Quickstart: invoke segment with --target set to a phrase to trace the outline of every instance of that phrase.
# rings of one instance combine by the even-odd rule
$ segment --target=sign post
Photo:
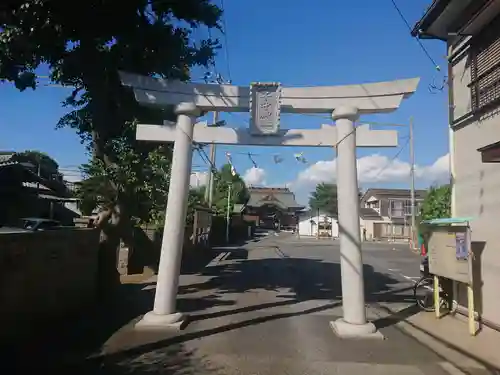
[[[471,219],[465,218],[451,218],[447,219],[437,219],[422,222],[428,226],[430,230],[430,234],[428,242],[429,272],[434,275],[434,300],[436,317],[441,318],[441,297],[439,292],[440,284],[439,276],[467,285],[467,294],[468,326],[470,335],[474,336],[477,332],[475,318],[474,293],[473,264],[473,259],[474,255],[472,251],[471,240],[471,231],[469,223]]]
[[[228,186],[227,206],[226,221],[226,244],[230,243],[229,242],[230,225],[231,215],[230,208],[231,210],[231,201],[232,197],[231,196],[232,190],[232,186],[231,182]]]

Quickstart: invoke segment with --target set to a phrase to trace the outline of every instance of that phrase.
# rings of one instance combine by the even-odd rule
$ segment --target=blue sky
[[[390,0],[329,1],[325,0],[293,1],[277,0],[273,1],[255,0],[251,2],[225,0],[226,12],[228,61],[223,48],[218,54],[216,69],[228,79],[229,74],[236,85],[248,85],[253,81],[277,81],[287,86],[338,85],[381,81],[415,77],[421,77],[421,83],[416,94],[404,102],[399,110],[391,114],[362,118],[368,121],[406,123],[411,115],[415,121],[415,150],[418,167],[417,185],[421,187],[440,181],[446,173],[444,159],[448,151],[447,100],[446,92],[430,93],[428,85],[441,83],[446,72],[444,42],[423,41],[431,56],[443,67],[443,72],[438,72],[409,33]],[[51,154],[68,173],[87,160],[87,156],[75,133],[69,129],[55,130],[56,121],[65,111],[60,104],[66,94],[66,90],[58,87],[44,86],[36,90],[20,93],[8,83],[0,84],[0,100],[2,111],[0,122],[0,150],[38,149]],[[300,200],[305,201],[308,192],[319,181],[332,181],[334,177],[334,151],[329,149],[295,148],[282,148],[278,149],[220,146],[216,164],[225,163],[225,151],[231,152],[236,170],[244,175],[253,165],[245,153],[252,152],[259,169],[248,172],[249,181],[279,186],[287,184],[297,191]],[[358,149],[361,187],[380,186],[407,186],[408,148],[399,149]],[[398,0],[398,5],[412,26],[419,19],[431,1],[427,0]],[[316,127],[329,120],[303,115],[285,116],[282,122],[285,127]],[[247,114],[234,114],[223,116],[231,126],[246,126]],[[298,163],[292,156],[302,151],[309,164]],[[408,130],[400,127],[401,145],[404,145]],[[274,164],[272,154],[279,154],[285,160],[280,164]],[[206,30],[198,30],[194,37],[206,36]],[[204,164],[196,156],[194,165]],[[399,156],[391,163],[392,158],[399,152]],[[196,72],[193,78],[203,74]]]

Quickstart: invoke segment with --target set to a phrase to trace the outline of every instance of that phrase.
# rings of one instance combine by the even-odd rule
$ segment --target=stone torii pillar
[[[373,324],[366,321],[363,268],[359,216],[360,207],[359,205],[356,150],[356,135],[354,122],[359,118],[357,107],[343,106],[335,109],[332,114],[332,118],[336,121],[337,135],[342,140],[337,147],[337,188],[341,270],[343,318],[329,324],[339,337],[382,337]]]
[[[294,88],[281,88],[279,84],[256,84],[257,90],[237,86],[182,83],[121,72],[122,84],[133,87],[136,100],[143,105],[162,108],[175,106],[178,117],[177,126],[138,124],[136,134],[138,140],[158,142],[175,142],[171,178],[155,300],[153,311],[147,313],[137,326],[152,328],[179,328],[184,320],[183,315],[176,310],[176,298],[178,283],[192,152],[192,142],[233,145],[337,147],[338,192],[343,302],[343,318],[331,323],[335,333],[342,337],[380,337],[372,324],[367,322],[364,301],[364,286],[359,221],[359,205],[356,160],[356,147],[397,147],[397,131],[372,130],[366,125],[354,127],[354,122],[360,114],[386,113],[396,110],[403,99],[409,97],[416,89],[419,79],[414,79],[345,86]],[[251,112],[253,131],[231,128],[212,128],[203,123],[193,124],[200,111],[215,111],[224,112]],[[323,125],[318,129],[299,129],[279,130],[280,111],[291,113],[331,113],[337,126]]]
[[[187,202],[189,187],[190,174],[192,163],[194,123],[201,112],[194,104],[185,102],[176,106],[177,121],[167,203],[160,260],[158,269],[156,293],[153,310],[144,315],[143,319],[137,323],[137,327],[164,326],[181,326],[184,320],[184,315],[176,310],[176,305],[180,268],[185,228],[185,222],[187,210]]]

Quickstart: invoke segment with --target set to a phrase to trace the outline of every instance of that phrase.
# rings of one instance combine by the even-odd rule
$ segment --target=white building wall
[[[455,217],[473,217],[471,224],[472,234],[473,250],[476,254],[474,269],[476,304],[477,310],[484,319],[500,326],[500,295],[498,290],[500,281],[500,163],[482,163],[481,155],[477,149],[495,142],[500,141],[500,108],[478,118],[473,118],[469,116],[471,108],[471,94],[468,85],[471,81],[469,55],[468,49],[451,60],[450,71],[452,79],[450,80],[451,120],[463,118],[459,123],[454,124],[450,139],[453,176],[452,213]],[[465,288],[461,286],[459,290],[459,303],[466,306]],[[458,48],[450,48],[450,56]]]
[[[338,225],[338,221],[334,218],[328,216],[324,214],[319,214],[321,215],[317,216],[310,217],[304,216],[299,219],[299,236],[312,236],[316,237],[317,233],[318,223],[324,223],[325,221],[332,224],[332,228],[331,232],[333,235],[333,237],[338,237],[339,233]],[[311,225],[311,219],[315,223]]]
[[[315,229],[313,228],[317,225],[311,223],[309,218],[300,218],[298,227],[300,237],[301,236],[313,236]]]

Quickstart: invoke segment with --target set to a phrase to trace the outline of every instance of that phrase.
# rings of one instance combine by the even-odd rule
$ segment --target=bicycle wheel
[[[433,276],[422,276],[417,282],[414,287],[414,297],[417,304],[420,308],[426,311],[430,312],[435,311],[434,300],[434,295]]]

